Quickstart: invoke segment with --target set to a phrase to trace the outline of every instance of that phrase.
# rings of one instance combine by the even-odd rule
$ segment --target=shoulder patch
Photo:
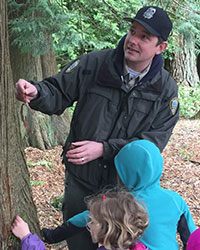
[[[69,73],[73,72],[78,65],[79,65],[80,61],[81,60],[77,60],[71,64],[66,70],[66,71],[64,72]]]
[[[175,97],[171,99],[169,104],[172,115],[176,115],[175,114],[178,108],[178,97]]]

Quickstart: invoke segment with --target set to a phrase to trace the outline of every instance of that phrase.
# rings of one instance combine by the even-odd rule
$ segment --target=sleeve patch
[[[65,72],[67,73],[71,73],[72,72],[76,69],[80,62],[80,60],[77,60],[71,64],[66,70]]]
[[[175,97],[170,100],[170,104],[169,104],[172,115],[176,115],[175,114],[178,108],[178,99],[179,98]]]

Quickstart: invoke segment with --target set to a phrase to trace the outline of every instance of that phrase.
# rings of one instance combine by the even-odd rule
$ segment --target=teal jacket
[[[125,186],[131,191],[136,199],[144,203],[148,211],[149,217],[149,226],[145,231],[140,241],[150,248],[152,250],[178,250],[179,248],[176,239],[176,232],[179,232],[185,250],[189,236],[196,228],[190,212],[186,203],[178,193],[167,189],[163,189],[160,185],[160,180],[163,169],[163,159],[158,148],[152,143],[146,140],[139,140],[130,143],[123,147],[122,149],[115,158],[115,166],[120,177]]]
[[[160,180],[163,169],[163,159],[159,150],[152,142],[145,140],[138,140],[130,143],[123,147],[114,159],[116,169],[120,178],[123,183],[130,191],[138,201],[142,202],[146,206],[149,216],[149,226],[145,231],[140,241],[152,250],[179,250],[178,242],[176,240],[176,233],[179,232],[185,250],[189,236],[196,228],[190,212],[186,203],[179,194],[171,190],[163,189],[160,185]],[[66,222],[64,224],[67,229],[63,234],[65,238],[69,237],[67,230],[71,232],[74,231],[69,228],[79,228],[79,230],[73,230],[77,233],[82,228],[86,226],[89,219],[89,211],[85,211],[71,218]],[[46,239],[48,242],[48,235]],[[54,238],[58,238],[56,235]]]

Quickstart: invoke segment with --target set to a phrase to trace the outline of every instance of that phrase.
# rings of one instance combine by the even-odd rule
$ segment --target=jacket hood
[[[145,140],[136,140],[124,146],[119,152],[116,156],[114,160],[116,169],[121,180],[126,187],[131,191],[136,192],[144,190],[148,187],[152,187],[160,185],[159,181],[161,177],[163,168],[163,159],[158,148],[152,142]]]

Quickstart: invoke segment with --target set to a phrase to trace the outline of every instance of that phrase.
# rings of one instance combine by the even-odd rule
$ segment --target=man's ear
[[[167,41],[163,41],[161,44],[157,45],[158,49],[156,54],[160,54],[166,49],[168,45]]]

